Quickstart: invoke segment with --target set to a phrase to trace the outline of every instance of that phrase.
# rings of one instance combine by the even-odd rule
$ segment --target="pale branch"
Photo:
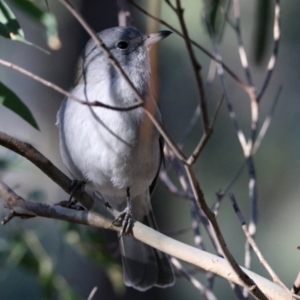
[[[177,241],[162,234],[149,227],[138,222],[134,222],[132,230],[132,235],[137,239],[151,246],[172,256],[211,272],[215,273],[224,278],[239,285],[244,285],[240,278],[231,268],[226,260],[178,241]],[[87,211],[79,211],[58,206],[39,203],[24,200],[4,184],[0,182],[0,197],[4,202],[6,207],[14,211],[21,216],[24,212],[25,216],[32,215],[61,220],[102,228],[119,231],[121,229],[112,225],[112,220],[95,213]],[[292,299],[291,295],[279,286],[264,278],[248,270],[243,269],[247,276],[253,278],[257,284],[253,286],[253,291],[257,291],[261,289],[269,299],[276,300],[283,300]],[[259,299],[267,299],[266,297]]]

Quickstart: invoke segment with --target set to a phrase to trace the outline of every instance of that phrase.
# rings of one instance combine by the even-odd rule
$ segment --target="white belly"
[[[60,142],[61,151],[64,162],[75,179],[86,181],[102,194],[125,200],[127,188],[130,188],[131,198],[139,195],[148,189],[158,171],[160,162],[159,137],[157,132],[153,127],[150,133],[143,129],[143,136],[140,135],[144,117],[142,108],[127,112],[119,112],[97,107],[89,107],[70,100],[65,101],[59,112]]]

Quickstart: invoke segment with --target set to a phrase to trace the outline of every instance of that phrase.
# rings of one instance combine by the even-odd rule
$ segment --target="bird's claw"
[[[130,234],[133,226],[133,219],[132,212],[130,207],[126,207],[114,220],[112,223],[113,225],[118,227],[122,226],[122,231],[121,229],[120,237]]]

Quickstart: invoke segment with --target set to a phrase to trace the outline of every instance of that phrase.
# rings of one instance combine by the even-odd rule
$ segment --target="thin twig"
[[[272,104],[270,111],[265,119],[260,131],[254,143],[252,153],[255,154],[260,146],[263,139],[264,138],[269,127],[277,104],[282,90],[282,86],[280,86],[278,90],[277,94],[273,103]]]
[[[181,0],[176,0],[176,12],[181,28],[184,38],[187,50],[191,61],[195,79],[196,79],[197,86],[199,97],[199,102],[201,110],[202,118],[202,123],[204,132],[209,138],[210,127],[207,109],[207,103],[204,88],[202,77],[200,73],[201,67],[199,63],[196,58],[195,54],[193,50],[188,31],[184,18],[184,11],[181,5]]]
[[[204,148],[213,132],[214,125],[219,111],[222,103],[224,99],[224,95],[222,95],[222,97],[220,101],[218,103],[215,111],[210,125],[209,126],[208,131],[204,133],[198,144],[195,148],[193,152],[189,158],[188,157],[187,164],[190,165],[191,165],[195,163],[200,154]]]
[[[137,108],[143,106],[143,103],[140,103],[128,106],[122,107],[113,106],[105,104],[97,100],[87,102],[86,100],[83,100],[64,90],[58,86],[22,68],[16,65],[4,60],[0,59],[0,64],[4,66],[12,69],[48,87],[65,96],[66,97],[71,99],[84,105],[91,106],[97,106],[113,110],[120,111],[129,111]]]
[[[248,84],[252,89],[254,89],[254,85],[252,76],[248,61],[246,52],[243,41],[240,24],[241,19],[240,14],[240,0],[233,0],[234,4],[233,6],[234,10],[235,21],[234,28],[236,32],[238,43],[238,47],[240,59],[243,68],[245,73]]]
[[[228,249],[217,222],[215,216],[211,211],[207,205],[202,191],[201,190],[199,184],[192,167],[185,165],[185,168],[191,184],[195,198],[198,204],[201,209],[205,214],[210,222],[216,235],[222,249],[224,256],[242,282],[244,287],[257,299],[261,299],[268,300],[265,294],[260,290],[255,282],[241,269]]]
[[[246,165],[246,161],[244,161],[244,162],[236,173],[232,180],[229,183],[225,189],[217,192],[216,194],[217,198],[216,202],[213,205],[211,209],[215,214],[216,215],[217,215],[222,201],[228,192],[232,187],[240,176]]]
[[[284,289],[292,294],[286,286],[280,279],[278,276],[271,267],[262,254],[257,245],[251,234],[249,233],[246,222],[240,210],[237,202],[234,195],[231,193],[229,193],[229,197],[232,203],[234,210],[237,215],[240,222],[245,235],[249,243],[259,259],[261,264],[263,265],[272,278],[274,283],[278,284]]]
[[[210,53],[210,52],[195,41],[191,39],[190,42],[201,51],[216,62],[221,64],[224,69],[248,94],[249,89],[248,85],[241,80],[225,63],[219,60],[219,58]],[[161,24],[168,28],[175,33],[183,38],[184,38],[183,34],[175,28],[168,23],[161,19],[157,17],[150,14],[145,10],[133,1],[132,0],[128,0],[132,5],[149,17],[154,19],[157,21]]]
[[[193,195],[179,189],[175,186],[169,177],[166,171],[165,170],[161,170],[159,175],[160,177],[160,179],[168,190],[174,195],[178,197],[183,198],[189,199],[193,198]]]
[[[224,16],[223,20],[222,21],[220,33],[218,36],[217,41],[217,42],[219,45],[223,37],[223,33],[224,34],[227,21],[227,16],[231,6],[231,0],[229,0],[225,9],[222,8],[222,6],[219,6]],[[210,59],[212,60],[210,60],[210,65],[209,65],[207,78],[206,83],[206,85],[208,85],[212,83],[215,77],[217,66],[215,60]]]
[[[99,287],[95,286],[90,293],[88,299],[86,300],[92,300],[98,289],[98,288]]]
[[[228,112],[229,110],[229,115],[235,128],[240,143],[246,157],[249,155],[249,149],[248,144],[244,135],[244,134],[240,128],[236,115],[233,109],[232,101],[231,101],[227,87],[225,82],[224,73],[221,63],[220,65],[218,62],[217,67],[218,73],[222,86],[224,92],[224,96],[226,101]],[[209,23],[207,22],[208,31],[209,31],[213,46],[215,54],[219,59],[220,61],[222,60],[217,47],[214,37],[213,37]]]
[[[209,300],[217,300],[216,296],[213,294],[212,290],[209,289],[202,285],[200,281],[198,280],[187,271],[182,265],[179,261],[179,260],[173,257],[171,257],[171,262],[172,264],[180,274],[184,277],[198,290],[199,290],[204,297]]]

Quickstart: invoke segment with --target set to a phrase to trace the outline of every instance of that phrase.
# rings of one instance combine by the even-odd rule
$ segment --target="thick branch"
[[[70,189],[72,181],[63,173],[59,169],[53,165],[51,161],[44,156],[30,144],[23,142],[4,133],[0,131],[0,145],[1,145],[17,153],[26,158],[30,161],[35,165],[63,189],[65,192],[70,193]],[[92,208],[94,201],[87,193],[76,190],[73,196],[88,209]]]

